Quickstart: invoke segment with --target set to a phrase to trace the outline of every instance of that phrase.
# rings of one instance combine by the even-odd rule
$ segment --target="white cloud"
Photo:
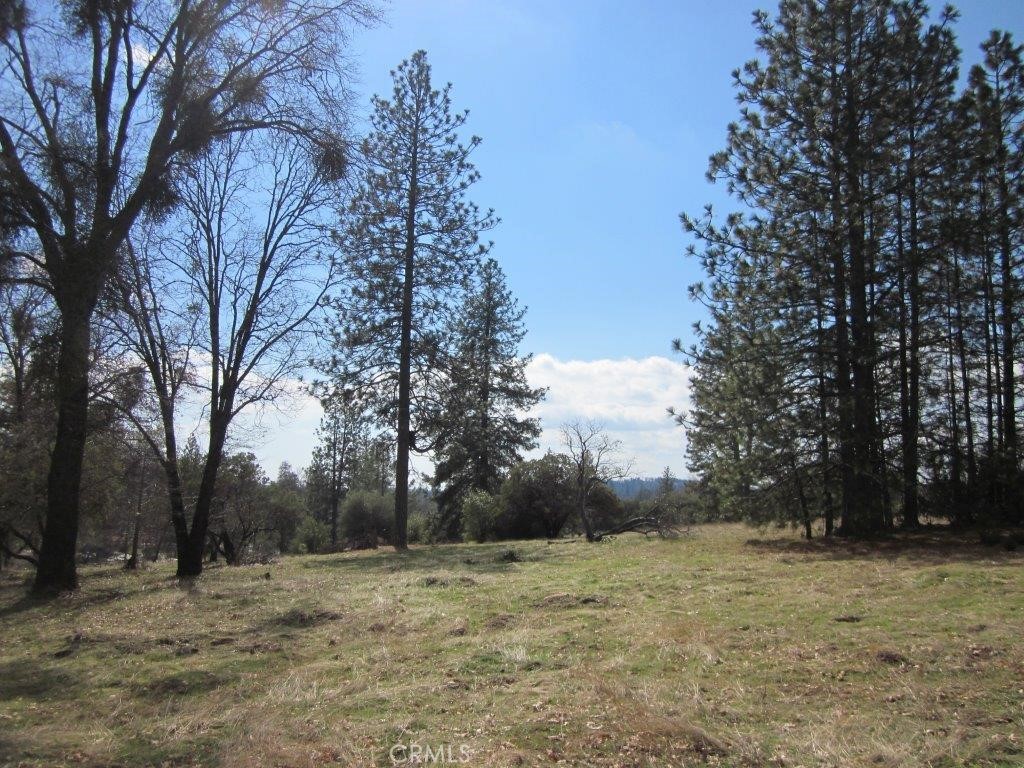
[[[236,421],[237,427],[232,433],[235,449],[251,450],[257,455],[264,470],[271,478],[276,477],[281,462],[288,462],[297,472],[309,464],[316,441],[316,433],[323,411],[318,399],[308,394],[300,382],[292,380],[294,384],[287,396],[273,406],[260,409],[253,407],[247,408]]]
[[[527,373],[531,385],[549,387],[548,396],[534,412],[541,417],[543,431],[539,452],[561,449],[559,430],[560,424],[576,419],[589,419],[603,423],[613,437],[622,441],[624,458],[634,458],[633,472],[643,476],[657,476],[668,465],[676,476],[686,476],[684,462],[685,436],[683,431],[666,412],[669,407],[684,408],[688,405],[690,368],[686,365],[661,357],[630,359],[582,361],[576,360],[562,361],[548,354],[539,354],[530,363]]]
[[[667,414],[668,407],[685,408],[689,401],[690,367],[664,357],[655,356],[641,359],[561,360],[547,353],[536,355],[526,370],[531,386],[550,388],[546,399],[534,409],[533,415],[540,416],[543,430],[536,456],[549,449],[561,452],[560,424],[576,419],[589,419],[602,423],[613,437],[622,442],[624,459],[634,458],[633,473],[642,476],[658,476],[668,465],[676,476],[687,476],[684,460],[685,433]],[[285,460],[298,470],[309,462],[322,410],[318,400],[310,396],[299,381],[288,381],[284,386],[287,395],[271,407],[247,409],[233,424],[230,450],[253,450],[270,477],[276,476],[278,465]],[[186,428],[200,427],[197,436],[203,444],[205,436],[198,410],[188,413],[196,420]],[[430,473],[430,459],[416,456],[413,470]]]
[[[137,67],[146,67],[152,60],[154,56],[153,52],[146,47],[137,42],[132,44],[131,48],[133,64]]]
[[[271,478],[276,477],[281,462],[288,462],[297,472],[309,464],[316,441],[316,433],[323,411],[318,399],[309,394],[308,383],[297,378],[285,377],[277,382],[271,400],[248,405],[232,420],[225,449],[229,452],[250,451],[256,455],[264,471]],[[178,408],[178,441],[181,448],[190,434],[195,437],[201,449],[205,450],[208,442],[209,384],[212,375],[209,354],[198,354],[194,356],[196,366],[195,374],[199,389],[188,392]],[[246,380],[247,390],[264,383],[257,372],[253,372]]]

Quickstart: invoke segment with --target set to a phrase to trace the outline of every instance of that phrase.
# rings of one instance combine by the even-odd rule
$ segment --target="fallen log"
[[[676,538],[679,534],[679,530],[674,524],[666,522],[657,517],[651,516],[643,516],[633,518],[607,530],[595,533],[593,540],[599,541],[606,537],[629,532],[641,533],[646,536],[656,534],[663,538]]]

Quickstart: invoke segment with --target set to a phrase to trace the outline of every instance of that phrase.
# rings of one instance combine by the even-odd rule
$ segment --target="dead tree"
[[[654,507],[649,514],[631,518],[607,530],[594,533],[592,541],[600,541],[605,538],[624,533],[632,532],[641,533],[646,537],[655,534],[662,538],[677,538],[681,532],[678,525],[661,512],[660,507]]]
[[[561,425],[562,439],[574,467],[575,504],[588,542],[598,541],[601,535],[595,532],[587,504],[594,489],[598,486],[627,476],[632,466],[632,461],[621,462],[617,459],[622,447],[621,441],[612,438],[606,433],[603,425],[592,421],[574,421]]]

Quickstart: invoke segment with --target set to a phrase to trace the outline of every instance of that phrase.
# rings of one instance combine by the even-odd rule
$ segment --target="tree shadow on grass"
[[[388,572],[416,574],[429,571],[459,571],[467,574],[504,573],[521,563],[550,561],[554,553],[541,542],[504,542],[496,544],[443,544],[413,547],[407,551],[399,552],[388,547],[373,551],[365,551],[325,555],[303,563],[306,568],[333,568],[352,571],[371,569]]]
[[[231,685],[237,682],[238,674],[218,671],[217,669],[195,668],[175,672],[143,682],[133,682],[130,687],[133,695],[160,701],[164,701],[171,697],[175,697],[206,694],[224,686]]]
[[[8,604],[0,607],[0,620],[8,617],[13,616],[38,608],[46,606],[50,601],[27,594],[23,594]],[[0,600],[4,600],[1,596]]]
[[[1003,543],[987,545],[981,543],[977,532],[955,531],[939,526],[929,526],[916,531],[898,532],[869,539],[856,539],[844,537],[823,537],[811,540],[777,539],[749,539],[744,545],[759,552],[826,560],[872,560],[901,561],[919,565],[936,565],[958,563],[968,563],[987,566],[1011,564],[1024,562],[1024,545],[1009,550]]]
[[[0,608],[0,619],[37,609],[44,609],[51,606],[58,605],[64,609],[79,611],[106,604],[128,596],[132,593],[121,588],[109,588],[107,589],[78,591],[74,593],[64,593],[52,596],[38,596],[30,593],[24,594],[13,602]]]
[[[0,732],[0,765],[6,764],[5,761],[11,761],[11,764],[17,764],[12,762],[24,755],[23,745],[8,733]]]
[[[39,595],[32,592],[33,579],[31,573],[26,572],[0,580],[0,620],[37,609],[46,609],[55,606],[62,610],[79,611],[101,606],[123,598],[129,597],[146,588],[142,581],[119,578],[124,572],[120,565],[105,566],[90,566],[79,571],[79,589],[73,592],[63,592]]]
[[[73,690],[79,682],[79,678],[62,665],[41,663],[34,660],[22,658],[17,660],[0,663],[0,702],[23,698],[34,701],[73,698]]]

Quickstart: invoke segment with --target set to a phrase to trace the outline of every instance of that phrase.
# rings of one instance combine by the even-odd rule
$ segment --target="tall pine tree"
[[[395,548],[407,548],[409,453],[430,451],[429,422],[437,404],[433,396],[444,382],[445,323],[473,271],[490,246],[480,241],[480,234],[497,223],[492,211],[483,212],[465,197],[479,176],[469,158],[481,140],[474,136],[464,145],[457,138],[469,112],[453,113],[449,85],[438,91],[431,86],[431,69],[425,51],[419,51],[392,72],[394,87],[391,100],[374,96],[370,135],[363,141],[363,173],[349,209],[342,242],[352,287],[341,308],[343,330],[338,339],[339,353],[331,366],[339,384],[371,403],[379,418],[397,431],[397,455],[395,475]]]
[[[934,17],[920,0],[784,0],[775,19],[762,12],[755,17],[761,59],[735,72],[741,118],[729,127],[727,148],[711,158],[709,178],[722,180],[746,209],[717,226],[710,214],[682,218],[710,280],[692,287],[691,294],[710,308],[711,320],[689,352],[694,363],[693,406],[681,421],[689,427],[690,466],[703,473],[724,512],[801,521],[809,533],[813,516],[822,515],[829,534],[837,511],[841,533],[870,536],[899,522],[912,528],[925,512],[964,522],[995,516],[1010,523],[1016,519],[1017,447],[1020,270],[1022,238],[1020,195],[1024,143],[1021,52],[1004,33],[993,33],[961,99],[954,98],[960,57],[951,27],[957,14],[949,7]]]
[[[544,397],[544,390],[531,387],[526,379],[526,368],[531,356],[519,357],[519,346],[526,333],[523,323],[524,313],[506,286],[504,275],[496,261],[489,259],[484,264],[450,329],[455,346],[449,382],[439,414],[437,460],[434,481],[437,492],[441,527],[450,536],[460,531],[459,513],[463,497],[473,489],[496,494],[505,475],[521,459],[521,453],[534,448],[541,429],[538,420],[524,415]]]

